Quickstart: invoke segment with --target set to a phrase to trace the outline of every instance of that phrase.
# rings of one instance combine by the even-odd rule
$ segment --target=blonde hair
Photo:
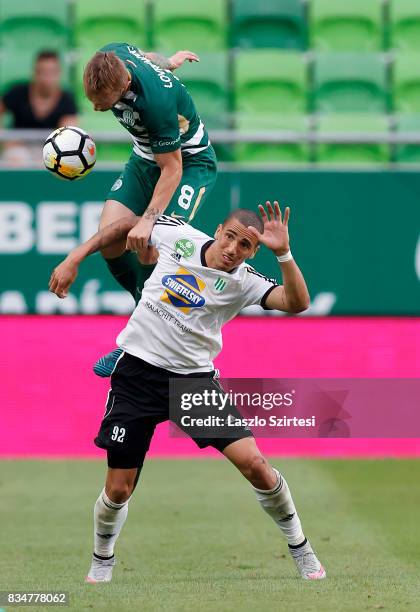
[[[88,63],[85,68],[83,78],[84,89],[87,96],[90,99],[104,93],[108,93],[120,89],[124,84],[127,75],[127,71],[122,61],[118,58],[114,52],[97,52]]]

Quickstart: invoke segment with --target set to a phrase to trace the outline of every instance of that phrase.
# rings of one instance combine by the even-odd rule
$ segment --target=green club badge
[[[227,284],[227,282],[221,278],[219,276],[215,282],[214,286],[216,290],[216,291],[220,292],[224,290]]]
[[[195,246],[193,242],[191,240],[187,239],[180,239],[176,241],[175,246],[175,251],[180,255],[186,258],[188,258],[192,256],[195,252]]]

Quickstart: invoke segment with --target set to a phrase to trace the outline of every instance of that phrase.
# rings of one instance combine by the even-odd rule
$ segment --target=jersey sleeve
[[[149,134],[150,144],[152,152],[157,154],[171,152],[178,150],[181,145],[181,139],[175,100],[172,100],[171,95],[175,95],[175,92],[166,93],[166,95],[162,100],[149,103],[143,113],[143,120]]]
[[[268,296],[272,290],[279,286],[279,284],[275,279],[267,277],[258,272],[251,266],[246,266],[247,273],[245,279],[245,288],[244,286],[245,302],[243,307],[254,305],[259,305],[266,310],[270,310],[266,305],[266,301]]]
[[[184,221],[166,215],[162,215],[157,220],[152,231],[149,242],[158,249],[163,245],[173,245],[177,231],[181,227],[187,225]]]

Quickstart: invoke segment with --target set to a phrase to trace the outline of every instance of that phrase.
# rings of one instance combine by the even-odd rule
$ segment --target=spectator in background
[[[65,125],[77,125],[77,108],[72,94],[61,89],[60,83],[61,73],[60,63],[58,54],[54,51],[45,50],[38,54],[35,61],[32,80],[28,83],[15,85],[6,92],[0,100],[0,119],[7,110],[13,116],[12,128],[19,129],[53,129]],[[35,146],[14,142],[5,143],[3,155],[3,160],[11,165],[24,165],[28,163],[39,161],[41,157],[39,143]]]

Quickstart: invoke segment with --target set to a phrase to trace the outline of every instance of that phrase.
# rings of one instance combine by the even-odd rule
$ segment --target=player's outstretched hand
[[[194,62],[200,62],[199,57],[194,53],[190,51],[186,50],[180,50],[170,57],[169,60],[171,64],[170,70],[175,70],[179,68],[185,61]]]
[[[49,283],[49,290],[54,293],[60,298],[63,298],[67,297],[69,289],[77,277],[78,269],[77,263],[67,258],[54,269],[51,275]]]
[[[252,227],[247,228],[258,238],[259,242],[263,244],[273,251],[277,256],[285,254],[289,251],[289,241],[288,224],[290,213],[290,208],[286,206],[283,219],[278,201],[274,201],[274,208],[270,201],[266,201],[266,210],[262,204],[258,206],[264,225],[264,231],[261,235],[256,228]]]

